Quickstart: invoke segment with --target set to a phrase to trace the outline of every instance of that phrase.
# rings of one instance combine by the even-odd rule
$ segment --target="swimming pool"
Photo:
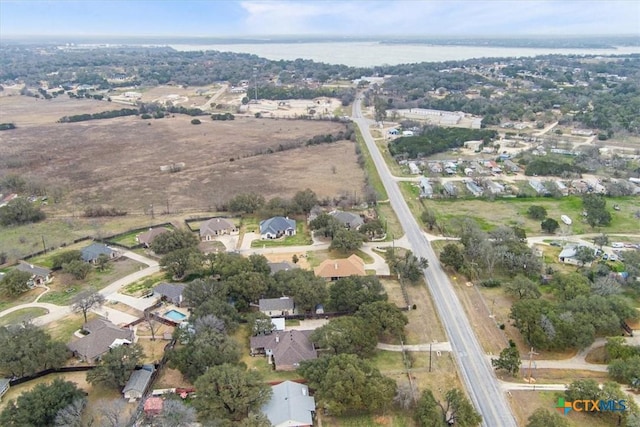
[[[187,317],[186,315],[176,310],[172,309],[172,310],[166,312],[164,316],[169,319],[174,321],[179,322],[183,320]]]

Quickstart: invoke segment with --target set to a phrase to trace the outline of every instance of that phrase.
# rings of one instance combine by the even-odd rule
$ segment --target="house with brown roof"
[[[340,279],[340,278],[352,276],[366,276],[366,270],[365,272],[364,261],[355,254],[345,259],[329,259],[324,261],[317,267],[314,270],[315,275],[331,281]]]
[[[302,361],[316,359],[317,357],[317,352],[314,346],[309,339],[309,335],[314,331],[302,331],[293,330],[289,331],[276,331],[268,335],[255,336],[250,338],[251,355],[266,354],[269,364],[274,364],[274,369],[278,371],[289,371],[296,370]]]
[[[221,235],[227,235],[238,234],[239,230],[231,220],[224,218],[211,218],[201,224],[199,233],[202,241],[210,241]]]
[[[101,318],[97,318],[86,323],[82,329],[89,334],[76,341],[69,343],[67,347],[77,357],[87,362],[94,362],[100,359],[101,356],[106,353],[112,348],[125,344],[130,344],[134,342],[134,334],[133,330],[120,328],[109,321]]]
[[[149,248],[154,239],[158,236],[162,234],[170,231],[169,229],[162,227],[155,228],[150,228],[149,230],[138,235],[136,237],[137,242],[147,248]]]
[[[146,416],[157,416],[161,414],[163,410],[163,404],[164,400],[160,397],[156,396],[152,396],[147,399],[144,403],[143,409]]]

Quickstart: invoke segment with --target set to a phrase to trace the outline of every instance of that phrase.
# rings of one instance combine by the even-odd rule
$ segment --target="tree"
[[[174,231],[160,234],[153,240],[150,246],[151,250],[157,254],[161,255],[170,253],[179,249],[192,248],[196,247],[199,242],[198,238],[195,234],[188,230],[176,230]]]
[[[51,259],[52,265],[52,269],[55,270],[62,269],[63,265],[76,260],[81,260],[81,251],[77,250],[70,250],[68,251],[64,251],[52,256]]]
[[[144,318],[147,325],[151,334],[151,341],[155,341],[155,335],[160,326],[160,324],[156,319],[156,318],[149,309],[145,309],[143,313]]]
[[[387,109],[388,104],[383,99],[376,96],[374,100],[374,116],[376,121],[378,122],[382,122],[386,119],[387,115],[386,109]]]
[[[236,302],[236,308],[240,311],[248,309],[251,303],[257,303],[260,297],[266,294],[267,290],[271,287],[273,280],[271,276],[255,272],[242,272],[227,279],[228,291],[228,295]]]
[[[209,321],[197,321],[193,332],[187,330],[187,334],[192,335],[186,337],[186,344],[173,350],[169,354],[169,359],[171,366],[180,370],[187,379],[194,381],[206,372],[210,367],[227,363],[235,364],[241,359],[240,347],[236,341],[224,333],[216,323],[211,321],[214,316],[208,316],[201,319],[209,319]]]
[[[531,219],[538,220],[542,220],[546,218],[547,216],[547,212],[545,208],[541,206],[533,205],[532,205],[528,208],[527,213],[527,214]]]
[[[188,427],[193,425],[196,421],[196,412],[194,408],[186,405],[181,401],[174,399],[166,399],[163,404],[161,422],[161,427]]]
[[[356,313],[356,316],[361,318],[366,326],[371,329],[378,338],[386,337],[398,338],[396,337],[404,338],[404,328],[408,322],[407,318],[401,310],[395,305],[385,301],[378,301],[370,303],[362,304]]]
[[[598,400],[600,395],[600,389],[597,381],[592,379],[581,379],[575,381],[571,383],[565,391],[565,396],[566,400],[570,401],[581,400]]]
[[[45,219],[45,215],[43,211],[38,208],[34,204],[23,198],[16,198],[3,207],[0,207],[0,225],[5,226],[26,224],[30,223],[34,223]]]
[[[111,400],[103,399],[99,399],[91,407],[92,409],[89,415],[91,421],[98,422],[100,427],[123,427],[129,419],[127,408],[127,403],[122,399],[115,399]],[[87,423],[87,427],[92,424]]]
[[[335,232],[329,248],[331,250],[337,250],[341,252],[352,252],[361,247],[364,239],[362,234],[357,231],[341,228]]]
[[[86,398],[75,398],[70,404],[60,410],[56,415],[54,422],[54,426],[59,427],[83,427],[82,418],[82,414],[86,405]]]
[[[477,413],[463,392],[458,389],[450,389],[445,395],[445,402],[440,404],[446,425],[454,425],[462,427],[471,427],[476,426],[481,423],[482,419],[481,415]]]
[[[160,265],[166,268],[167,272],[173,277],[178,278],[184,277],[188,271],[198,269],[202,264],[202,253],[196,248],[182,248],[168,253],[161,258]],[[162,233],[166,235],[170,233]]]
[[[262,379],[257,372],[245,371],[242,367],[229,364],[223,364],[216,366],[212,366],[201,376],[195,382],[195,387],[198,391],[198,398],[193,403],[198,413],[199,419],[206,421],[222,418],[237,422],[242,420],[248,416],[250,412],[257,410],[268,401],[271,395],[271,389]]]
[[[275,327],[271,319],[271,317],[261,312],[257,311],[258,312],[253,312],[247,315],[247,321],[251,328],[251,332],[252,336],[265,335],[271,334],[275,329]]]
[[[550,413],[547,409],[543,408],[537,408],[528,419],[527,427],[570,427],[570,425],[566,418],[558,413]]]
[[[244,213],[249,214],[253,213],[259,209],[264,205],[265,201],[264,197],[260,195],[253,193],[247,194],[239,194],[229,201],[228,205],[228,209],[232,212],[240,212]]]
[[[91,265],[83,261],[79,260],[73,260],[63,265],[62,272],[70,274],[76,279],[80,280],[84,280],[91,270]]]
[[[397,256],[394,250],[387,250],[387,261],[391,270],[402,278],[414,283],[423,277],[423,270],[428,268],[428,261],[424,258],[417,258],[410,250],[406,250],[403,256]]]
[[[454,268],[457,272],[464,264],[464,256],[458,245],[454,243],[449,243],[444,246],[439,258],[443,265]]]
[[[321,234],[325,237],[333,238],[337,231],[344,228],[342,224],[334,217],[326,213],[322,213],[312,220],[309,224],[310,229],[315,231],[319,234]]]
[[[382,375],[371,363],[353,354],[341,354],[336,356],[328,357],[302,362],[299,370],[300,374],[308,380],[310,388],[316,389],[316,400],[329,410],[331,414],[339,415],[347,411],[380,411],[391,406],[396,390],[395,381]]]
[[[437,222],[436,214],[434,210],[429,208],[426,208],[421,214],[420,218],[423,223],[428,226],[429,230],[433,230],[433,229]]]
[[[332,310],[342,312],[354,312],[363,304],[378,301],[387,301],[387,296],[382,285],[377,277],[373,276],[367,276],[361,277],[355,276],[351,276],[346,278],[342,278],[332,283],[329,290],[329,305]]]
[[[543,315],[547,315],[551,310],[551,303],[545,300],[539,299],[526,299],[517,301],[512,305],[511,312],[509,317],[513,319],[515,327],[518,328],[528,344],[538,348],[545,348],[548,344],[550,332],[543,327]]]
[[[569,273],[567,274],[556,274],[551,282],[552,286],[557,290],[559,298],[564,301],[569,301],[574,299],[580,295],[587,295],[590,291],[590,282],[586,277],[578,273]]]
[[[302,191],[298,191],[294,196],[292,200],[292,204],[296,207],[296,211],[302,213],[308,214],[314,206],[318,205],[319,202],[316,194],[308,188]]]
[[[29,282],[33,276],[30,273],[21,271],[16,269],[14,269],[7,272],[0,282],[0,288],[2,291],[10,296],[15,296],[20,294],[29,290]]]
[[[82,312],[84,319],[84,323],[87,323],[87,315],[88,311],[94,308],[100,307],[105,301],[105,297],[97,291],[90,289],[82,291],[75,296],[72,301],[72,310],[75,312]]]
[[[362,225],[358,230],[362,234],[364,235],[370,240],[377,237],[384,236],[385,232],[384,225],[380,219],[376,219],[369,221]]]
[[[60,412],[77,400],[85,400],[84,392],[77,388],[76,384],[56,378],[53,382],[46,384],[38,384],[35,388],[30,391],[23,392],[16,401],[10,400],[0,415],[0,424],[4,426],[50,426],[54,425],[56,418]]]
[[[310,337],[310,340],[320,348],[331,350],[335,354],[339,354],[346,353],[355,354],[361,357],[367,357],[372,355],[377,345],[377,335],[374,330],[368,328],[364,321],[361,317],[345,316],[330,320],[327,324],[315,330]]]
[[[595,260],[595,255],[593,249],[585,246],[580,246],[576,249],[575,256],[576,260],[579,262],[581,267],[583,267],[588,264]]]
[[[587,194],[582,197],[583,204],[583,208],[587,215],[586,218],[588,224],[593,228],[597,226],[605,226],[609,225],[612,219],[611,215],[606,208],[606,200],[603,195],[593,194]]]
[[[0,374],[9,377],[21,377],[28,376],[45,369],[57,369],[64,365],[68,356],[68,351],[64,343],[52,340],[51,336],[43,330],[29,323],[18,326],[13,326],[0,328]]]
[[[497,369],[501,369],[505,370],[512,375],[516,377],[520,370],[521,362],[520,354],[517,348],[515,343],[511,340],[509,340],[509,347],[502,350],[498,359],[492,359],[491,361],[492,365]]]
[[[414,418],[419,426],[447,427],[442,417],[441,409],[431,390],[427,389],[422,392],[422,393],[420,398],[417,403],[416,409],[414,413]]]
[[[519,275],[510,281],[505,285],[505,291],[509,294],[517,297],[520,299],[535,299],[540,297],[541,293],[536,283],[535,283],[526,277]]]
[[[277,272],[274,276],[275,283],[270,296],[277,297],[284,295],[290,296],[294,299],[298,309],[304,312],[312,312],[317,305],[326,303],[328,296],[327,285],[325,280],[316,276],[313,272],[301,269],[292,269],[290,270]]]
[[[609,243],[609,236],[603,233],[603,234],[597,236],[593,238],[594,242],[594,244],[598,246],[601,250],[603,246],[610,244]]]
[[[616,381],[626,384],[630,384],[631,385],[640,378],[640,354],[624,359],[617,359],[610,362],[608,368],[609,376]]]
[[[99,271],[104,271],[106,268],[109,262],[109,257],[105,254],[100,254],[96,260],[96,266]]]
[[[541,229],[546,232],[550,234],[552,234],[559,228],[559,224],[555,219],[551,218],[545,218],[541,223]]]
[[[446,392],[444,402],[438,402],[429,389],[423,391],[422,395],[418,402],[414,416],[419,425],[424,426],[445,427],[451,425],[466,427],[470,427],[477,426],[482,421],[482,417],[475,410],[462,391],[458,389],[452,389]]]
[[[92,370],[87,372],[87,381],[94,385],[100,384],[107,387],[118,388],[122,388],[128,380],[131,373],[139,363],[144,356],[142,348],[137,344],[131,345],[122,345],[112,348],[102,356],[100,363]]]

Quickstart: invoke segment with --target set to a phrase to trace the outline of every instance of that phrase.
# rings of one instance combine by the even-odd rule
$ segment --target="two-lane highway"
[[[500,389],[492,368],[485,357],[461,304],[448,278],[441,268],[438,259],[415,219],[412,215],[378,148],[369,130],[372,121],[363,117],[361,111],[361,99],[359,96],[354,105],[354,121],[359,127],[389,197],[390,202],[404,230],[415,255],[429,260],[429,267],[424,272],[428,287],[434,299],[440,318],[443,323],[457,361],[461,375],[474,405],[483,416],[483,425],[489,427],[516,427],[516,423],[504,394]]]

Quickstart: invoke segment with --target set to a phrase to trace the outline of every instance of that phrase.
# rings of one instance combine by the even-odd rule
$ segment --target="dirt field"
[[[338,132],[344,128],[342,124],[327,122],[238,118],[234,121],[212,121],[204,118],[199,126],[190,125],[191,117],[179,115],[161,120],[143,120],[137,117],[130,117],[61,124],[54,122],[65,115],[113,109],[113,105],[99,101],[60,99],[46,101],[23,97],[1,97],[0,102],[0,122],[14,122],[19,129],[0,133],[0,175],[15,174],[65,189],[67,210],[80,210],[87,206],[99,204],[115,206],[133,212],[145,212],[153,204],[159,213],[169,205],[170,211],[212,210],[238,193],[254,191],[268,198],[276,196],[289,197],[299,190],[310,188],[323,198],[362,190],[365,173],[357,166],[354,144],[347,141],[264,154],[268,150],[277,150],[279,146],[307,140],[316,135]],[[160,167],[185,162],[184,170],[176,173],[161,172]]]

